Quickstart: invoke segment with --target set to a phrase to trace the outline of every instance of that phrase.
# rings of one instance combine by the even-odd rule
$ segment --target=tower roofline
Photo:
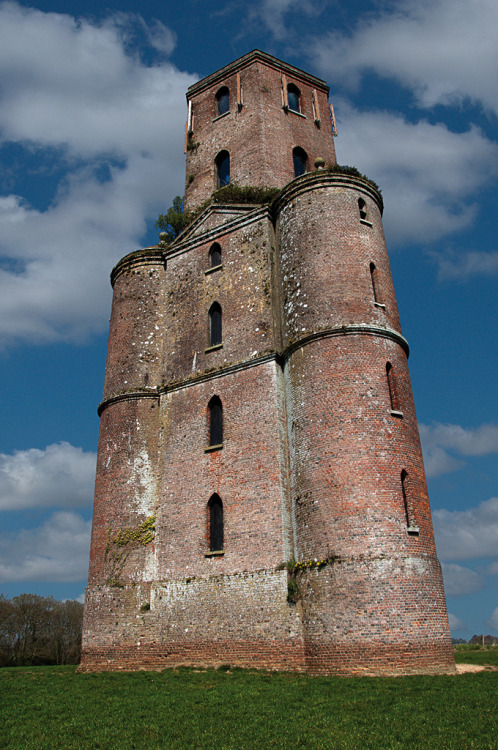
[[[214,73],[202,79],[188,88],[186,95],[187,101],[205,89],[210,87],[217,82],[226,79],[226,77],[247,67],[257,61],[261,62],[268,66],[321,89],[329,93],[329,88],[325,81],[294,66],[284,62],[273,56],[258,49],[254,49],[231,63],[223,67]]]

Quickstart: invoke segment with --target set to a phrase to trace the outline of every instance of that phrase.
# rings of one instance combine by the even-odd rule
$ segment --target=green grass
[[[77,674],[73,666],[0,669],[0,750],[92,749],[127,750],[134,748],[156,749],[249,750],[272,748],[303,748],[365,750],[372,748],[414,750],[429,748],[437,750],[497,749],[498,738],[496,703],[498,672],[447,676],[384,678],[315,678],[292,673],[270,673],[241,670],[221,671],[168,670],[161,673],[107,673]]]
[[[467,663],[483,665],[489,665],[498,667],[498,647],[483,647],[477,646],[461,645],[454,648],[455,656],[455,661],[458,663]]]

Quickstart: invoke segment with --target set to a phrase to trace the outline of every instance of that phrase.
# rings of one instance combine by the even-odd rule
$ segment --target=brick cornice
[[[334,327],[305,335],[291,342],[282,352],[272,351],[250,360],[245,360],[185,378],[172,381],[155,388],[132,390],[111,396],[100,403],[98,407],[99,417],[108,406],[125,401],[148,399],[159,399],[161,395],[176,391],[259,366],[266,364],[273,361],[283,368],[294,352],[319,340],[334,337],[353,335],[370,335],[389,339],[400,345],[408,357],[409,351],[409,345],[405,338],[397,332],[391,329],[373,325],[363,324]]]
[[[257,49],[255,49],[212,74],[206,77],[189,87],[186,95],[188,101],[202,91],[226,80],[226,78],[256,62],[260,62],[278,71],[323,90],[328,94],[329,88],[325,81],[294,66],[284,62],[273,56]]]
[[[369,180],[365,178],[323,170],[319,170],[307,173],[293,180],[284,187],[279,195],[272,204],[272,211],[276,217],[284,207],[288,203],[299,195],[303,194],[309,191],[336,186],[345,187],[349,187],[369,195],[377,204],[381,213],[383,212],[383,201],[380,194]]]
[[[164,258],[163,249],[158,245],[135,251],[128,254],[117,263],[112,270],[110,275],[111,281],[113,287],[117,278],[124,272],[140,266],[157,265],[162,266],[164,263]]]

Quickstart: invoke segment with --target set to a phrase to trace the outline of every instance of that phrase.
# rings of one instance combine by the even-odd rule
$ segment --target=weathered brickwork
[[[190,208],[205,203],[216,186],[215,156],[224,149],[230,152],[230,179],[239,185],[283,188],[271,205],[209,205],[172,244],[156,246],[125,256],[111,273],[114,291],[99,444],[89,581],[85,606],[82,669],[159,669],[176,665],[215,666],[226,664],[327,674],[390,674],[452,671],[454,667],[440,567],[436,555],[426,483],[408,368],[408,345],[402,335],[382,227],[382,201],[375,187],[363,178],[312,168],[315,158],[336,163],[325,83],[263,53],[253,52],[195,85],[188,91],[190,137],[187,152],[187,197]],[[212,498],[222,505],[223,550],[214,548]],[[308,174],[294,178],[292,151],[297,145],[308,153]],[[210,422],[213,402],[222,406],[222,433],[212,445]],[[290,83],[300,90],[300,114],[284,106],[283,91]],[[217,116],[216,95],[224,85],[229,89],[229,112]],[[212,345],[212,305],[221,311],[221,340]],[[216,242],[222,259],[213,267],[209,253]]]

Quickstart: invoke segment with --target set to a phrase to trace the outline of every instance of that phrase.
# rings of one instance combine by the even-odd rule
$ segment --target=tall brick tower
[[[199,214],[176,240],[128,254],[112,271],[114,293],[100,433],[89,578],[85,607],[82,669],[159,668],[178,664],[213,666],[222,663],[327,674],[441,672],[454,670],[441,573],[436,554],[421,451],[407,363],[408,345],[402,336],[381,221],[382,199],[372,182],[336,165],[326,83],[261,51],[253,51],[192,86],[188,91],[186,206]],[[279,189],[271,202],[265,202],[265,188]]]

